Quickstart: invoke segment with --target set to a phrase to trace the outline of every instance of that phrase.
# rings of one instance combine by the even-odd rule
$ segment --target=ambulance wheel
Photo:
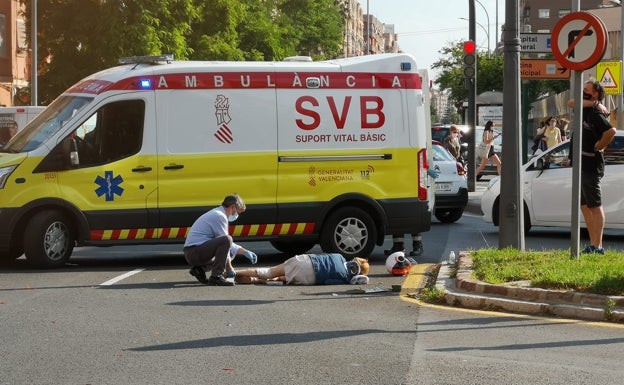
[[[353,207],[344,207],[331,214],[327,220],[321,231],[320,240],[320,245],[324,252],[333,252],[342,254],[346,259],[350,259],[354,257],[368,257],[374,249],[377,236],[377,231],[374,221],[370,215],[361,209]]]
[[[275,240],[269,241],[273,247],[279,251],[283,253],[296,255],[305,253],[315,246],[316,242],[304,241],[291,241]]]
[[[40,212],[34,215],[26,227],[24,235],[24,252],[29,263],[35,266],[45,268],[61,267],[68,261],[72,253],[74,245],[74,236],[72,228],[64,215],[57,211],[51,210]]]
[[[6,252],[0,252],[0,263],[7,263],[19,258],[23,253],[23,251],[16,248],[12,248],[10,251]]]

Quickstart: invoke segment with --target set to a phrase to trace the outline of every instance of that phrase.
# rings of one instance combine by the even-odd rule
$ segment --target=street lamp
[[[490,52],[490,23],[489,14],[484,6],[479,0],[475,0],[483,9],[486,14],[487,21],[487,25],[488,47],[488,56]],[[483,27],[481,24],[477,23],[478,24],[482,26]]]
[[[490,53],[490,42],[489,44],[490,39],[489,30],[488,30],[480,23],[475,21],[475,23],[481,27],[484,31],[487,37],[488,45],[488,56]],[[462,17],[459,18],[459,19],[467,21],[469,21],[469,19]]]

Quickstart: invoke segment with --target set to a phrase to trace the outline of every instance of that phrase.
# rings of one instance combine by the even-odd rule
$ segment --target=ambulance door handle
[[[141,166],[132,169],[133,172],[147,172],[152,170],[152,168],[150,167]]]
[[[184,168],[184,165],[176,164],[172,164],[170,165],[164,166],[164,169],[167,170],[181,169]]]

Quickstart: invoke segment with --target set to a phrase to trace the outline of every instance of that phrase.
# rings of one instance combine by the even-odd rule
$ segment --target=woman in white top
[[[496,166],[498,175],[502,174],[501,173],[501,161],[497,154],[494,151],[494,140],[502,134],[494,134],[492,129],[493,123],[491,120],[486,122],[486,124],[484,128],[482,140],[489,146],[489,150],[487,156],[481,159],[481,162],[479,166],[476,171],[477,176],[481,173],[486,166],[488,161],[492,161]]]

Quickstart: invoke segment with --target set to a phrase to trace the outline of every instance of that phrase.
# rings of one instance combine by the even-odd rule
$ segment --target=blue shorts
[[[589,208],[599,207],[602,206],[601,197],[601,192],[600,181],[601,177],[593,173],[589,173],[581,172],[581,186],[580,204],[585,205]]]

